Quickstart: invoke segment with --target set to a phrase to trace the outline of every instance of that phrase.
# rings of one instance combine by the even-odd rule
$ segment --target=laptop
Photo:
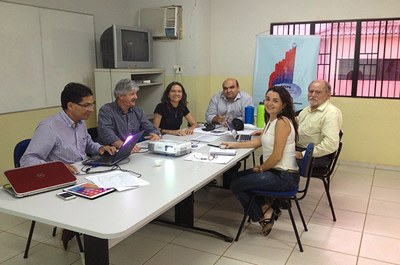
[[[252,138],[253,137],[249,134],[240,134],[235,130],[231,120],[229,119],[227,119],[226,122],[228,129],[231,133],[235,141],[240,142],[250,141]]]
[[[17,197],[24,197],[44,192],[69,186],[74,185],[78,179],[70,172],[64,163],[60,162],[50,162],[48,163],[25,167],[16,168],[4,172],[4,174],[8,180],[12,189],[5,189]]]
[[[112,155],[105,153],[105,154],[101,156],[88,159],[82,162],[84,165],[97,166],[113,166],[117,164],[130,156],[132,149],[143,135],[144,131],[142,131],[133,135],[129,135],[126,139],[124,143],[121,147],[116,154]]]

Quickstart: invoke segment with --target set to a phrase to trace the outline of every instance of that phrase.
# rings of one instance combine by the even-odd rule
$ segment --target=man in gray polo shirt
[[[205,115],[207,123],[221,124],[225,125],[226,119],[229,118],[230,120],[237,119],[244,121],[244,111],[245,107],[250,106],[254,106],[251,96],[245,92],[240,91],[240,87],[238,81],[233,78],[227,78],[222,84],[222,90],[211,97],[207,111]],[[233,173],[237,172],[241,165],[239,161],[238,163],[223,174],[223,184],[224,188],[229,188],[230,184],[230,177]]]

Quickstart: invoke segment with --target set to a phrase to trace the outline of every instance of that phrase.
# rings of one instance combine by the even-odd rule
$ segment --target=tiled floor
[[[276,224],[268,237],[261,236],[259,224],[249,224],[238,242],[227,243],[220,239],[211,236],[154,223],[149,224],[110,249],[110,262],[114,265],[144,264],[149,265],[209,264],[224,265],[267,264],[348,264],[369,265],[400,264],[400,169],[369,165],[358,165],[341,162],[333,177],[331,191],[338,221],[333,222],[321,181],[313,179],[308,196],[300,202],[308,224],[309,232],[304,232],[300,222],[297,222],[304,248],[303,254],[299,252],[286,210]],[[41,265],[52,264],[82,264],[76,241],[72,242],[69,251],[64,251],[60,248],[59,237],[51,238],[52,227],[38,223],[36,228],[28,259],[22,258],[30,221],[0,213],[0,265],[35,264]],[[196,226],[211,228],[234,237],[241,219],[241,207],[229,191],[218,188],[206,187],[196,193]],[[173,211],[163,214],[163,218],[171,218]]]

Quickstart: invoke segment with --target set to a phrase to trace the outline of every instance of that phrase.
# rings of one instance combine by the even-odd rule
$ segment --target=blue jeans
[[[251,168],[237,173],[234,176],[230,188],[242,205],[244,209],[247,207],[253,195],[252,190],[279,191],[286,191],[298,186],[299,180],[299,174],[294,172],[280,171],[272,169],[261,173],[254,173]],[[252,221],[258,222],[264,219],[264,216],[262,210],[262,206],[267,203],[263,197],[258,197],[253,202],[249,210],[249,215]],[[273,202],[267,202],[270,206]]]

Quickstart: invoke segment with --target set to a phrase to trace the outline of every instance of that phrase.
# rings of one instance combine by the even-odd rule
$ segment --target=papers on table
[[[216,156],[214,155],[221,156],[235,156],[237,151],[235,150],[237,149],[223,149],[215,147],[211,147],[209,151],[209,154],[212,156]]]
[[[134,176],[128,172],[118,171],[120,170],[115,170],[115,171],[104,173],[95,174],[85,177],[87,180],[91,181],[101,188],[114,188],[119,191],[136,188],[147,185],[150,183]]]
[[[196,137],[191,140],[194,141],[205,142],[209,143],[217,140],[221,137],[217,135],[203,134],[201,135]]]
[[[185,161],[208,162],[206,163],[216,163],[225,164],[231,161],[234,157],[235,156],[225,156],[219,155],[215,156],[207,154],[196,152],[194,152],[185,157]]]

